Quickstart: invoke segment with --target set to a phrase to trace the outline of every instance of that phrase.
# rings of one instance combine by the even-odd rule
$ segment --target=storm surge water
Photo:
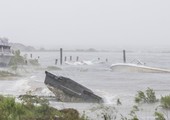
[[[62,65],[55,65],[55,59],[59,59],[59,52],[35,52],[31,53],[27,52],[21,54],[32,54],[35,58],[39,56],[39,61],[42,69],[34,70],[30,72],[24,77],[20,77],[14,80],[0,80],[0,94],[11,94],[15,96],[26,93],[26,92],[31,90],[35,94],[41,96],[54,96],[52,92],[44,85],[45,75],[45,68],[49,66],[56,66],[62,69],[60,70],[51,70],[50,72],[57,75],[66,77],[70,78],[92,90],[96,94],[102,97],[106,105],[111,106],[116,106],[118,98],[120,100],[122,105],[117,108],[120,113],[128,114],[132,106],[135,104],[134,99],[136,93],[140,90],[146,90],[148,87],[153,89],[155,92],[157,97],[159,98],[163,95],[169,95],[170,91],[170,73],[163,72],[159,73],[145,72],[134,71],[128,72],[129,71],[112,70],[111,67],[112,64],[121,63],[123,60],[122,56],[122,52],[64,52],[64,56],[73,56],[72,62],[68,60]],[[131,63],[130,62],[137,58],[144,62],[146,66],[159,68],[164,69],[170,69],[170,54],[167,52],[127,52],[127,62]],[[87,113],[97,104],[85,103],[68,103],[58,102],[53,100],[50,101],[51,105],[57,108],[65,108],[69,107],[78,109],[80,111],[87,111]],[[139,114],[140,118],[144,120],[147,116],[151,116],[147,119],[152,119],[153,113],[153,106],[145,105],[143,107],[143,113]],[[76,62],[76,57],[79,56],[79,60],[80,61]]]

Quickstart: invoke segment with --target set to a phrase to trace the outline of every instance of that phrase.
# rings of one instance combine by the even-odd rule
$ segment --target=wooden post
[[[106,57],[106,62],[108,62],[108,59]]]
[[[30,58],[32,58],[32,54],[30,54]]]
[[[72,56],[70,56],[70,61],[72,61]]]
[[[127,51],[123,50],[123,62],[126,63],[126,52]]]
[[[79,57],[77,55],[76,61],[79,61]]]
[[[58,59],[55,60],[55,65],[57,65]]]
[[[60,50],[60,65],[62,65],[62,59],[63,61],[62,57],[63,53],[63,49],[61,47]]]
[[[27,61],[26,59],[25,62],[26,66],[28,62]]]
[[[65,55],[65,61],[67,61],[67,57]]]

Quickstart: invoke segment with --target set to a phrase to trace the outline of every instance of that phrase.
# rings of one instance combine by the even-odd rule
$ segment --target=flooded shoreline
[[[76,56],[80,56],[81,60],[91,61],[92,64],[87,65],[73,64],[54,65],[55,59],[60,56],[58,52],[48,53],[40,53],[36,53],[32,56],[40,56],[39,62],[41,66],[37,67],[29,66],[30,67],[24,66],[24,70],[18,72],[23,76],[19,77],[10,80],[6,80],[0,79],[0,94],[7,95],[11,95],[18,96],[24,94],[28,91],[32,91],[34,95],[43,96],[47,96],[47,98],[52,95],[52,99],[50,99],[50,105],[60,109],[65,108],[73,108],[78,109],[82,114],[84,110],[91,116],[90,110],[98,104],[74,103],[68,103],[58,102],[53,99],[54,95],[51,91],[50,92],[44,83],[45,77],[45,70],[48,70],[54,74],[70,78],[92,90],[96,94],[102,97],[105,101],[105,105],[117,107],[120,113],[128,113],[134,104],[134,98],[138,90],[145,90],[149,87],[156,91],[156,95],[159,99],[163,95],[169,95],[170,91],[169,87],[170,85],[169,79],[170,75],[169,73],[151,73],[129,72],[115,72],[110,69],[111,64],[115,63],[117,61],[122,62],[121,53],[115,55],[112,53],[92,53],[86,54],[72,53]],[[128,53],[131,57],[133,56],[142,58],[147,65],[159,67],[164,68],[170,68],[169,60],[170,56],[169,54],[159,54],[155,55],[150,53],[151,57],[142,53],[141,54],[135,53]],[[139,115],[148,114],[148,116],[153,116],[153,112],[149,112],[149,110],[153,111],[153,106],[144,105],[141,109],[146,109]],[[108,57],[109,61],[106,63],[103,58],[98,62],[94,62],[94,58],[95,59],[99,58],[97,57],[104,58]],[[116,102],[118,98],[122,102],[122,106],[117,106]],[[157,58],[155,61],[150,58]],[[53,67],[47,67],[50,66],[55,66],[55,70]],[[130,57],[128,57],[128,61],[130,61]],[[65,53],[66,55],[71,53]],[[150,63],[146,62],[150,60]],[[100,61],[103,62],[101,65]],[[154,105],[155,107],[158,105]]]

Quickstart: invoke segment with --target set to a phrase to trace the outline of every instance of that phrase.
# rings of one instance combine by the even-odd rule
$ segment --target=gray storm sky
[[[68,48],[110,48],[114,47],[135,46],[170,46],[170,0],[0,0],[0,36],[4,36],[9,38],[11,42],[19,42],[28,45],[37,46],[35,47],[55,48],[61,47]]]

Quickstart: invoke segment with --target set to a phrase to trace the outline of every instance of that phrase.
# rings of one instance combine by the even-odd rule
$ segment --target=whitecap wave
[[[66,61],[65,64],[68,65],[90,65],[101,64],[105,64],[107,62],[96,60],[85,60],[81,61],[75,61],[77,62],[71,61],[73,62],[69,61]]]
[[[113,95],[107,92],[99,90],[97,90],[95,91],[101,95],[98,95],[102,97],[105,104],[115,104],[115,102],[116,96]]]
[[[15,92],[17,94],[21,94],[25,93],[30,90],[31,86],[30,87],[28,83],[30,82],[26,79],[24,79],[16,81],[11,89],[11,91]]]

